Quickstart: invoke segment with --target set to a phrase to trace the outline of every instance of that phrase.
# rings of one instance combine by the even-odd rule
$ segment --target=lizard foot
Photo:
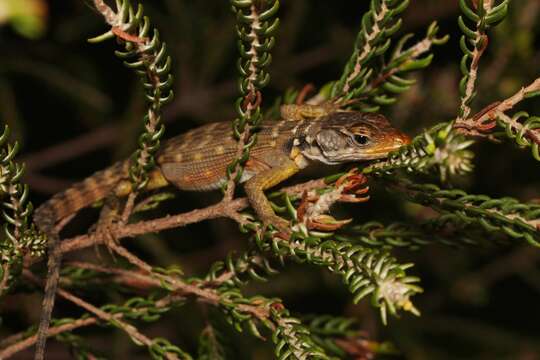
[[[263,226],[260,233],[264,234],[269,226],[271,226],[277,230],[277,233],[274,235],[283,239],[288,240],[292,233],[289,221],[276,215],[272,216],[268,216],[263,219]]]
[[[107,249],[111,257],[115,258],[115,253],[114,249],[118,244],[118,240],[114,234],[113,229],[115,223],[110,223],[106,224],[99,224],[94,232],[98,238],[103,238],[103,243]],[[97,241],[96,244],[96,250],[99,257],[99,252],[97,249]]]
[[[117,209],[119,206],[105,206],[102,210],[99,217],[98,221],[95,225],[94,233],[100,238],[102,238],[105,245],[110,255],[114,258],[114,247],[118,244],[118,240],[114,234],[113,227],[121,221],[120,215]],[[97,242],[96,244],[96,250],[97,248]]]
[[[268,225],[271,225],[278,230],[277,236],[283,239],[288,240],[289,240],[292,234],[290,222],[281,217],[277,216],[274,216],[268,221],[263,222]]]

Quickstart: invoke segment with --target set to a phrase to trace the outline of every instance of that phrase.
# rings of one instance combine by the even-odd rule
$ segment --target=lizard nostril
[[[396,143],[399,145],[406,145],[411,143],[411,140],[409,136],[408,135],[401,133],[403,134],[399,134],[396,138]]]

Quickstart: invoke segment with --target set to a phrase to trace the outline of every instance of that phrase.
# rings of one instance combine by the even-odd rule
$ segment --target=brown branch
[[[122,320],[123,314],[116,314],[112,315],[100,309],[78,297],[60,288],[56,291],[60,296],[67,300],[84,309],[90,313],[95,315],[96,318],[113,324],[121,329],[131,337],[135,343],[141,343],[148,347],[149,347],[153,344],[153,340],[140,333],[136,327]],[[41,281],[27,269],[23,271],[24,276],[37,284],[41,285]],[[166,354],[166,358],[172,360],[176,360],[179,358],[174,354]],[[47,336],[51,336],[49,331]]]
[[[373,25],[371,33],[367,33],[367,28],[364,37],[364,45],[363,47],[356,57],[354,66],[353,70],[347,77],[343,86],[341,93],[344,94],[348,94],[353,82],[360,73],[362,69],[362,63],[369,55],[373,50],[371,42],[377,37],[384,28],[381,28],[380,23],[383,20],[390,10],[386,7],[386,2],[382,2],[380,11],[373,14]]]
[[[3,276],[1,280],[0,278],[0,295],[4,293],[5,290],[6,292],[10,273],[9,268],[9,263],[6,262],[1,265],[2,266],[2,270]]]
[[[534,82],[527,86],[522,88],[512,96],[504,100],[488,106],[472,117],[465,119],[457,119],[454,126],[458,131],[466,135],[480,135],[485,131],[491,129],[494,125],[497,118],[503,122],[508,124],[518,130],[518,131],[522,129],[523,125],[517,122],[513,121],[510,117],[506,116],[505,112],[511,109],[517,104],[526,98],[527,96],[540,90],[540,78],[537,78]],[[540,144],[540,133],[536,130],[527,130],[527,135],[531,140]]]
[[[95,324],[98,322],[98,318],[94,317],[89,317],[91,318],[79,319],[74,321],[68,324],[59,325],[59,326],[50,327],[47,334],[48,337],[53,337],[65,332],[69,332],[81,327],[83,327]],[[6,359],[21,351],[26,349],[34,345],[37,341],[37,333],[20,341],[16,341],[11,345],[0,350],[0,359]],[[24,337],[25,333],[20,333],[22,334],[17,334],[7,339],[6,338],[6,342],[20,338]]]
[[[223,201],[205,208],[194,210],[184,213],[152,220],[142,221],[133,224],[121,225],[112,225],[109,229],[109,234],[115,239],[120,239],[168,229],[180,227],[206,220],[220,218],[229,218],[242,224],[245,220],[238,212],[248,207],[249,203],[247,198],[239,198],[228,202]],[[103,233],[98,233],[100,232],[73,237],[62,241],[61,248],[62,253],[66,253],[88,247],[97,244],[102,244],[107,240]],[[323,178],[311,181],[281,189],[284,192],[290,195],[295,195],[302,194],[305,190],[319,189],[327,186]],[[29,266],[35,262],[35,258],[27,257],[25,260],[25,266]]]
[[[461,103],[460,107],[461,111],[461,115],[459,116],[458,121],[465,119],[467,119],[470,114],[471,110],[469,103],[475,95],[475,90],[478,73],[478,67],[480,59],[487,47],[488,41],[488,37],[485,33],[481,33],[476,31],[477,37],[474,50],[473,49],[471,63],[468,74],[467,73],[468,78],[466,83],[465,92],[461,99]],[[480,41],[482,41],[482,45],[479,49],[476,45]]]
[[[94,0],[94,5],[97,10],[101,13],[107,23],[111,26],[116,26],[119,21],[118,20],[118,15],[102,0]]]
[[[484,21],[482,17],[476,24],[476,27],[474,43],[474,48],[472,52],[472,57],[471,62],[467,76],[465,91],[461,98],[460,113],[456,122],[459,122],[468,118],[471,112],[471,109],[469,105],[475,95],[476,83],[478,75],[479,62],[489,43],[489,39],[484,30],[479,30],[481,23]],[[492,8],[492,0],[480,0],[483,7],[487,14]],[[473,5],[477,8],[477,3],[473,1]],[[479,48],[478,45],[481,41],[481,45]]]
[[[211,288],[207,288],[204,286],[214,286],[215,282],[211,281],[199,281],[196,283],[185,283],[182,279],[168,275],[154,272],[151,266],[121,247],[116,247],[115,251],[127,258],[129,262],[146,272],[146,274],[135,271],[116,268],[109,268],[87,263],[71,263],[83,268],[110,274],[118,275],[127,278],[135,279],[140,282],[162,288],[165,283],[169,289],[179,295],[185,295],[194,296],[200,301],[216,306],[223,301],[219,292]],[[237,304],[237,309],[245,313],[250,314],[263,321],[267,320],[270,316],[269,310],[260,306],[245,304]]]
[[[226,217],[232,218],[231,213],[245,208],[249,205],[247,199],[243,198],[227,202],[222,202],[202,209],[198,209],[177,215],[151,220],[138,222],[133,224],[121,225],[112,225],[109,229],[109,233],[113,238],[118,239],[155,232],[168,229],[180,227],[205,220]],[[103,244],[107,239],[100,233],[93,233],[88,235],[84,235],[62,241],[62,252],[67,252],[87,247],[96,244]]]
[[[0,359],[6,359],[17,353],[30,347],[36,343],[37,339],[37,334],[27,337],[27,331],[15,334],[5,339],[0,342]],[[70,332],[78,328],[93,325],[98,323],[100,319],[97,317],[90,317],[76,320],[67,324],[63,324],[58,326],[50,327],[48,333],[47,337],[54,337],[65,332]],[[171,295],[156,301],[155,306],[161,308],[168,306],[172,302],[178,301],[178,295]],[[97,270],[97,265],[93,268],[89,266],[81,266],[81,268],[89,268]],[[114,316],[122,317],[122,314],[117,314]],[[101,268],[102,270],[106,270],[106,268]]]

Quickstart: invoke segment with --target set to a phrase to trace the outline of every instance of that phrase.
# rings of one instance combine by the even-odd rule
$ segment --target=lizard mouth
[[[388,137],[387,136],[388,141],[383,141],[380,145],[370,149],[365,150],[366,155],[373,159],[377,159],[386,158],[389,153],[398,149],[403,146],[407,145],[411,143],[411,138],[407,135],[403,133],[395,133]]]

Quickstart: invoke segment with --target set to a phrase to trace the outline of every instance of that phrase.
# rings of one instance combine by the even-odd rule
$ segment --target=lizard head
[[[347,162],[385,158],[391,152],[402,146],[410,143],[410,138],[405,134],[394,128],[383,115],[350,111],[332,113],[320,119],[317,126],[306,127],[306,133],[302,140],[301,151],[308,158],[330,164],[337,164]]]

